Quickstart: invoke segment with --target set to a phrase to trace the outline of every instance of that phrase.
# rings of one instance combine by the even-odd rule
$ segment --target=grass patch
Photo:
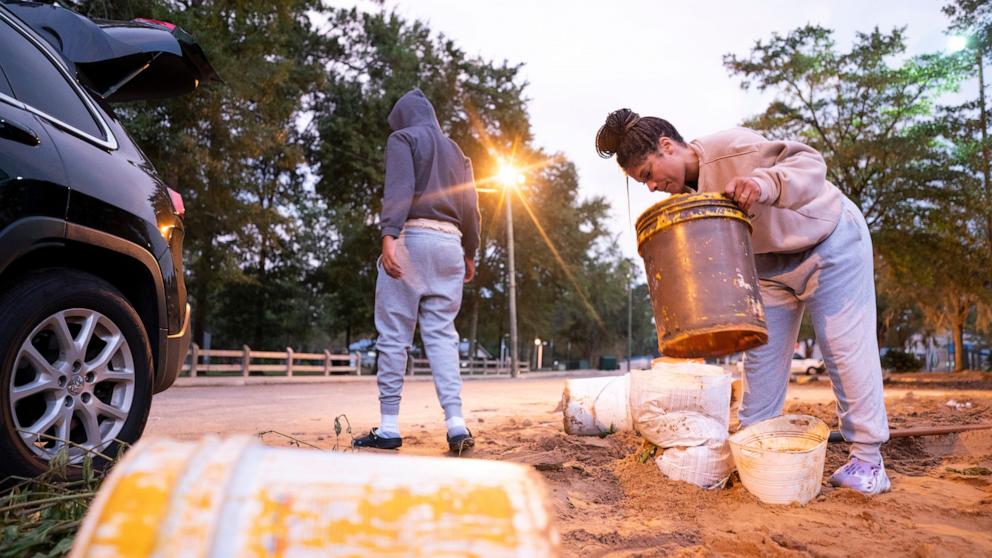
[[[51,460],[49,470],[37,478],[9,477],[0,493],[0,557],[5,558],[25,557],[44,558],[65,556],[69,551],[81,522],[109,469],[99,470],[93,467],[93,455],[85,455],[81,468],[82,476],[79,480],[65,480],[70,478],[67,454],[61,451]]]
[[[36,478],[9,477],[0,484],[0,558],[55,558],[67,555],[82,521],[105,478],[123,454],[123,448],[115,459],[87,450],[79,471],[71,476],[67,453],[63,450],[50,461],[49,470]],[[334,418],[335,443],[331,451],[351,451],[352,426],[344,414]],[[263,441],[267,435],[287,438],[291,446],[324,449],[277,431],[267,431],[256,434]],[[98,469],[92,464],[95,457],[110,464]],[[81,474],[79,480],[67,480]],[[129,447],[122,442],[121,448]]]

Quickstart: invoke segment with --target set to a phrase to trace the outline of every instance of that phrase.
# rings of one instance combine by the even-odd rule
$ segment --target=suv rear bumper
[[[185,317],[180,331],[172,335],[164,335],[165,339],[162,363],[154,388],[154,393],[158,393],[170,387],[175,381],[179,374],[183,363],[188,352],[191,340],[190,317],[190,306],[186,303],[185,312]]]

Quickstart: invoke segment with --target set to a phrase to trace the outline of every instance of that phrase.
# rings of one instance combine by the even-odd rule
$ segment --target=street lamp
[[[947,50],[952,54],[960,51],[967,47],[968,38],[960,35],[952,35],[948,37],[947,44]]]
[[[626,271],[627,287],[627,360],[627,369],[629,373],[631,370],[632,348],[632,266],[628,263]]]
[[[983,183],[987,201],[992,202],[992,170],[990,170],[990,161],[992,157],[990,153],[988,139],[988,113],[986,104],[984,72],[984,44],[983,37],[975,37],[970,40],[967,36],[959,35],[953,35],[948,38],[947,49],[952,53],[964,50],[973,39],[975,50],[975,56],[978,74],[980,122]],[[992,235],[992,215],[987,214],[986,225],[988,232]]]
[[[541,338],[535,338],[534,343],[536,350],[536,370],[542,369],[543,365],[543,344]]]
[[[519,377],[517,320],[516,303],[516,288],[512,207],[512,194],[511,190],[524,182],[524,175],[508,161],[501,161],[498,176],[499,181],[503,184],[506,202],[507,251],[508,259],[508,285],[509,303],[511,377]]]

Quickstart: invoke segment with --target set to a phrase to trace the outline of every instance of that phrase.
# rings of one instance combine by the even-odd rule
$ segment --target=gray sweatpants
[[[398,238],[396,255],[403,272],[401,279],[390,278],[379,262],[375,301],[375,322],[379,337],[376,346],[379,354],[377,379],[380,396],[380,412],[384,415],[398,415],[407,360],[407,351],[412,343],[415,329],[419,319],[421,337],[429,360],[438,397],[446,418],[462,415],[460,394],[462,383],[460,372],[458,348],[459,338],[454,322],[461,306],[465,265],[461,240],[458,235],[426,229],[406,227]]]
[[[878,464],[881,460],[879,445],[888,440],[889,434],[876,332],[876,305],[874,285],[872,243],[864,218],[857,206],[844,197],[841,218],[834,232],[819,244],[806,252],[793,254],[760,254],[755,257],[770,338],[767,344],[747,352],[745,362],[744,393],[739,413],[741,425],[745,426],[780,415],[783,410],[790,371],[790,363],[805,307],[810,310],[813,326],[836,397],[840,429],[844,439],[852,443],[851,455]]]

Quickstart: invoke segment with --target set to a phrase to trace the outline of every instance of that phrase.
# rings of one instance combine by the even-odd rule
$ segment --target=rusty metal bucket
[[[636,225],[639,252],[644,261],[659,339],[659,350],[665,355],[677,357],[717,357],[743,351],[766,343],[768,337],[750,238],[751,225],[745,213],[731,200],[719,193],[675,195],[649,208],[639,217]]]

